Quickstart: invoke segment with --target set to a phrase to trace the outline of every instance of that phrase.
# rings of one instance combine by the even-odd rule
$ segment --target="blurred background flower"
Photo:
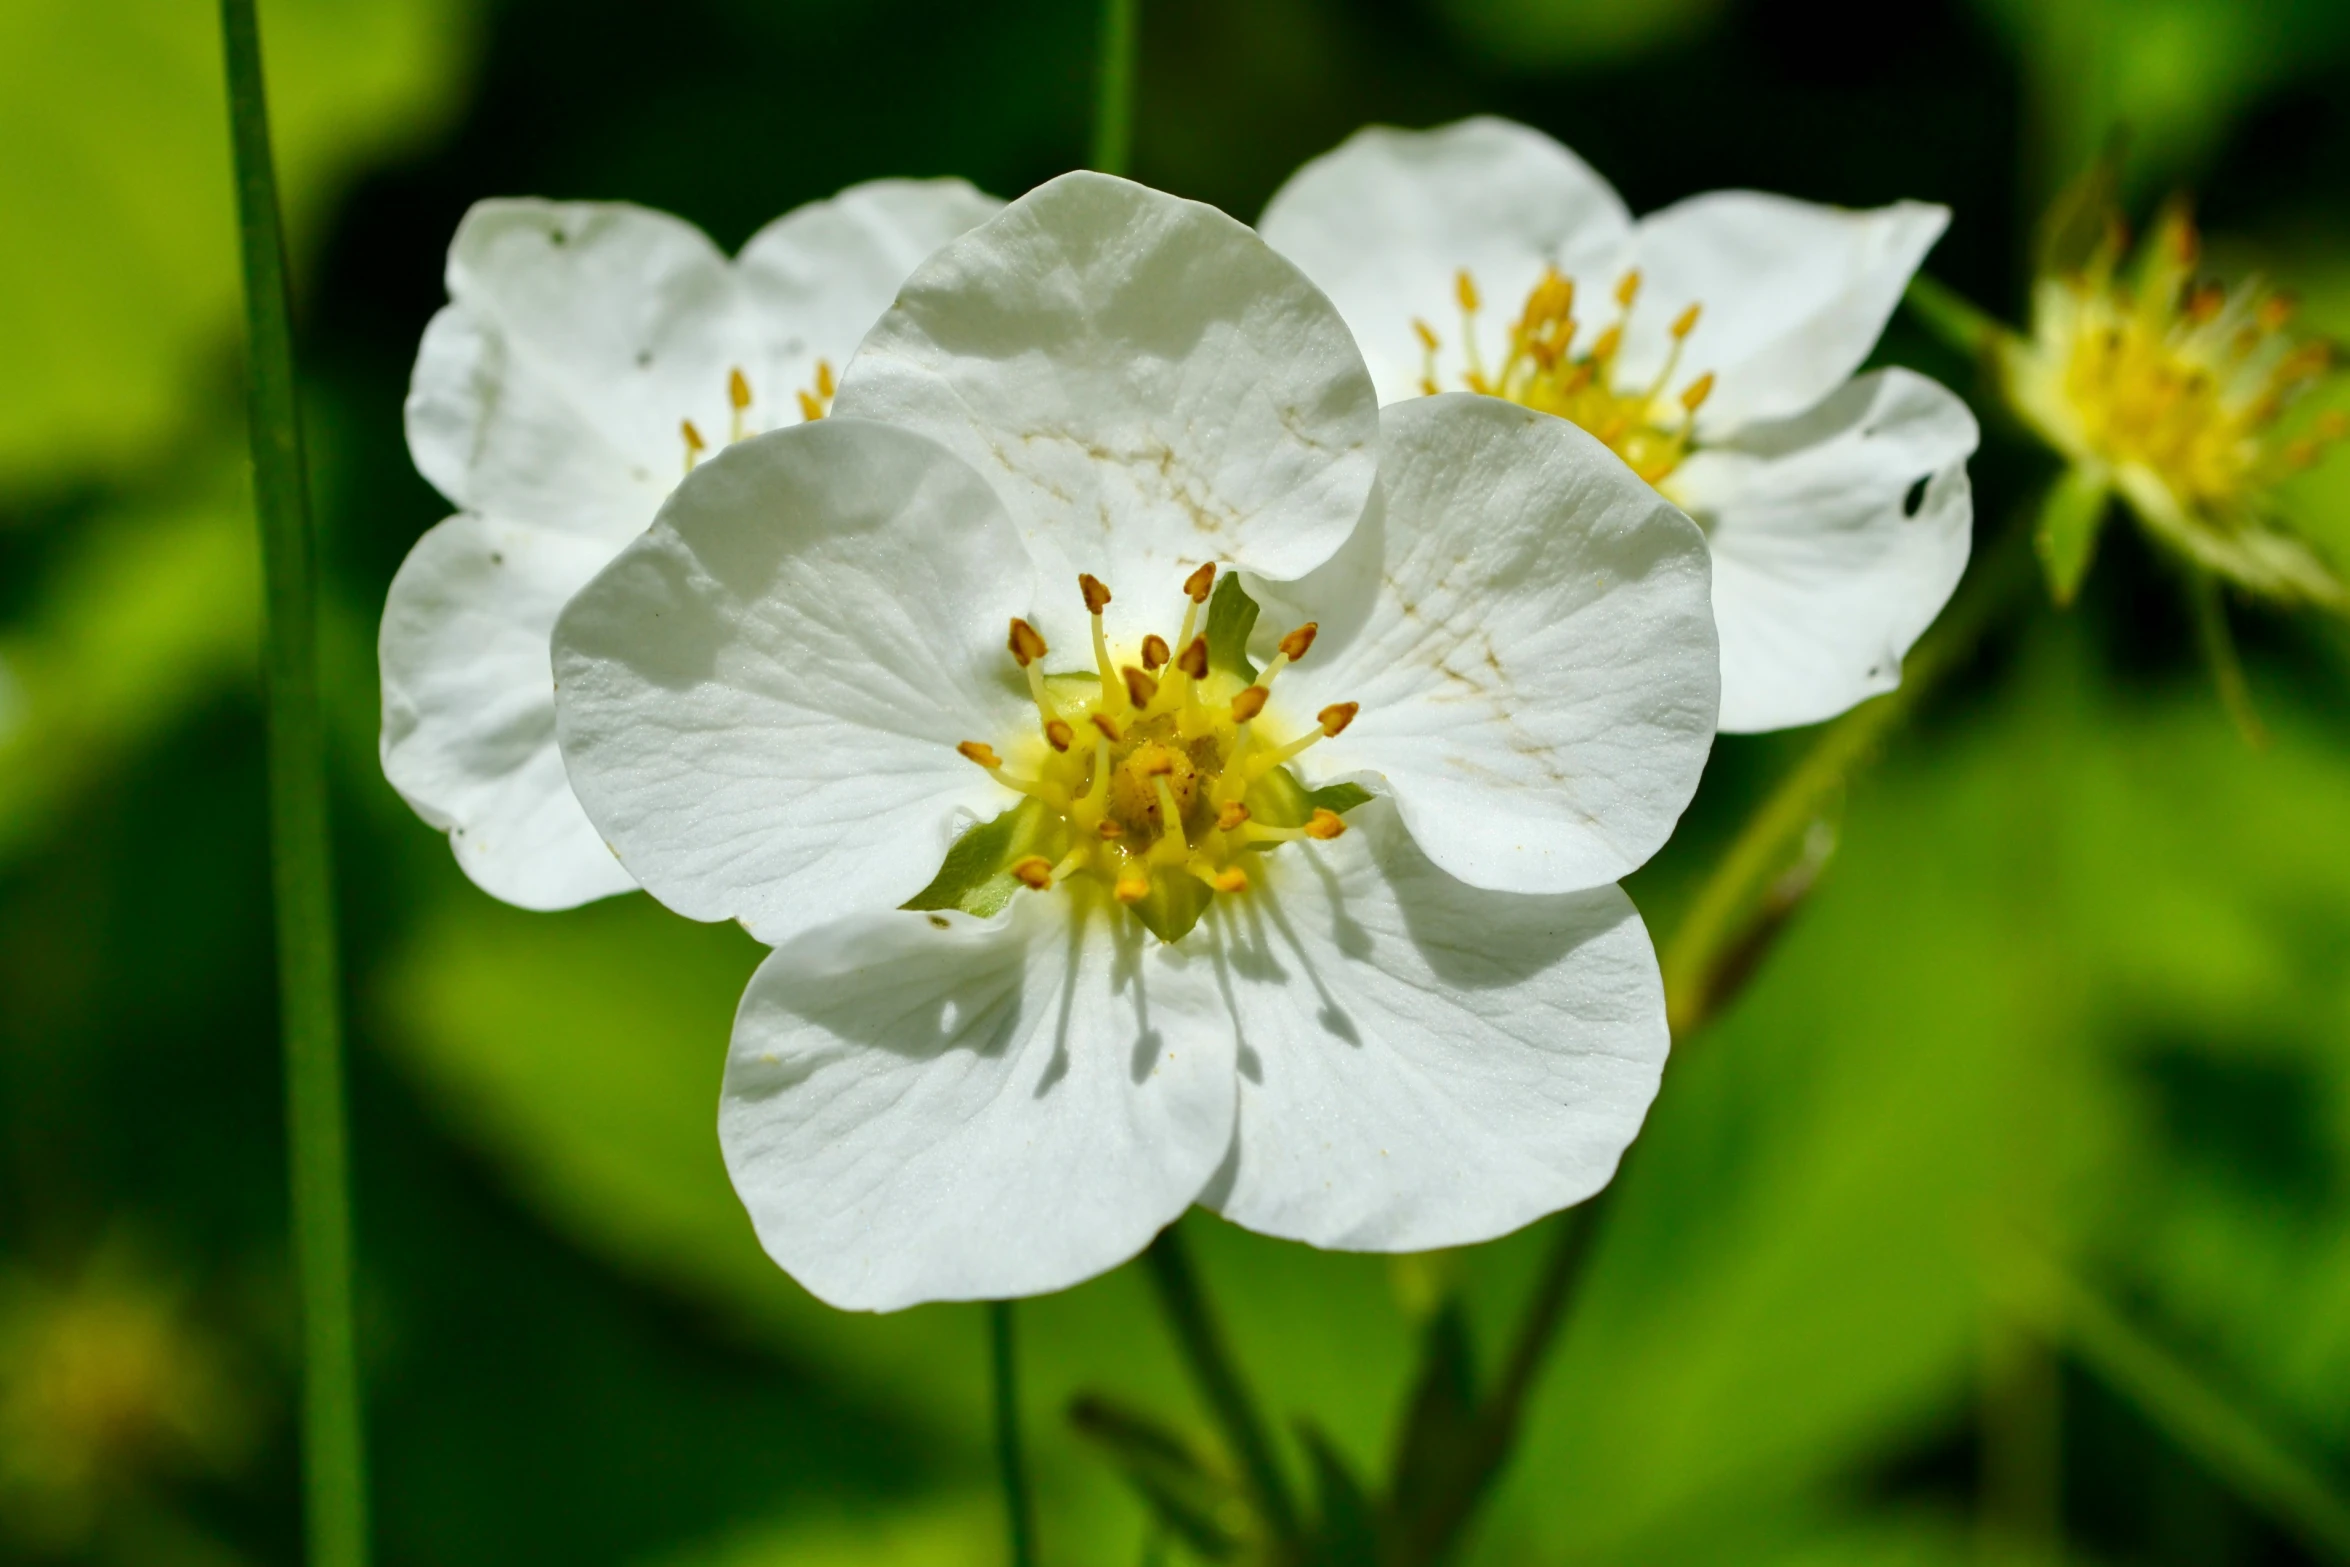
[[[2234,624],[2272,747],[2249,752],[2209,696],[2187,608],[2134,530],[2111,529],[2071,615],[2027,614],[1849,794],[1820,887],[1735,1007],[1677,1058],[1472,1558],[1663,1563],[2288,1562],[2350,1555],[2350,646],[2338,619],[2240,606]],[[393,569],[444,508],[408,463],[399,404],[457,218],[487,194],[635,200],[686,216],[731,249],[779,212],[864,177],[953,173],[1010,196],[1084,158],[1094,7],[690,0],[655,11],[614,0],[264,0],[329,578],[328,633],[353,1030],[361,1301],[381,1557],[389,1564],[996,1562],[978,1312],[941,1306],[876,1320],[822,1309],[765,1262],[726,1184],[711,1121],[730,1013],[759,949],[631,896],[551,917],[494,905],[380,779],[372,634]],[[282,1165],[255,670],[255,567],[236,405],[236,280],[214,18],[205,4],[0,2],[0,828],[0,1558],[289,1562],[297,1551]],[[1538,125],[1608,172],[1635,211],[1736,185],[1855,206],[1930,199],[1956,214],[1927,270],[2010,322],[2024,319],[2031,224],[2122,123],[2131,210],[2192,185],[2211,260],[2297,292],[2312,331],[2350,334],[2350,12],[2324,0],[1971,0],[1859,9],[1818,1],[1145,0],[1135,174],[1251,219],[1285,173],[1371,119],[1418,126],[1490,111]],[[1271,1409],[1313,1419],[1348,1464],[1376,1473],[1393,1445],[1435,1272],[1457,1287],[1488,1367],[1542,1252],[1530,1234],[1417,1269],[1268,1242],[1194,1215],[1194,1251]],[[1141,1284],[1124,1272],[1023,1309],[1048,1560],[1138,1560],[1147,1517],[1064,1417],[1085,1390],[1203,1429]],[[1631,890],[1659,931],[1804,735],[1725,740],[1683,834]],[[1990,416],[1974,475],[1985,534],[2035,502],[2054,461]],[[2350,463],[2334,460],[2283,487],[2295,529],[2344,558]],[[1974,393],[1968,365],[1900,317],[1877,354]]]

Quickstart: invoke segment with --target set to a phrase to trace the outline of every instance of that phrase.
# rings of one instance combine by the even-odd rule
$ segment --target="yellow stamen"
[[[1235,724],[1246,725],[1260,714],[1269,698],[1269,691],[1261,685],[1253,685],[1244,689],[1233,698],[1231,706],[1231,715]]]
[[[1031,855],[1016,862],[1009,868],[1013,876],[1031,889],[1042,892],[1049,889],[1054,881],[1052,864],[1041,855]]]
[[[744,414],[752,402],[752,394],[746,378],[739,367],[729,370],[728,393],[731,414],[730,441],[740,441],[745,436]]]

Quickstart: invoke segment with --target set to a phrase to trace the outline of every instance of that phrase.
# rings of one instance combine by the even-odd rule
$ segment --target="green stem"
[[[1809,885],[1801,848],[1848,779],[1943,678],[1963,666],[1986,630],[2032,580],[2029,526],[2009,527],[1938,624],[1905,660],[1901,685],[1836,719],[1754,814],[1698,892],[1663,956],[1668,1016],[1675,1039],[1685,1039],[1711,1017],[1732,993]],[[1777,887],[1792,865],[1799,871],[1793,886]]]
[[[995,1433],[1001,1483],[1004,1491],[1012,1567],[1034,1567],[1036,1559],[1033,1504],[1025,1469],[1019,1417],[1014,1302],[996,1301],[987,1304],[993,1374]]]
[[[1469,1433],[1424,1507],[1399,1522],[1395,1559],[1399,1567],[1419,1567],[1445,1559],[1513,1450],[1525,1405],[1566,1314],[1615,1187],[1615,1183],[1558,1219],[1551,1249],[1494,1389],[1479,1409]]]
[[[2208,572],[2193,569],[2189,574],[2189,593],[2199,643],[2222,705],[2245,743],[2255,749],[2265,749],[2270,740],[2252,699],[2228,623],[2225,605],[2219,580]]]
[[[1923,273],[1913,276],[1905,291],[1904,299],[1921,323],[1954,350],[1972,359],[1987,360],[2008,330],[1996,319],[1953,290]]]
[[[1103,0],[1096,78],[1095,120],[1090,165],[1095,171],[1123,176],[1129,171],[1132,139],[1134,86],[1138,48],[1139,0]]]
[[[1247,1389],[1202,1290],[1186,1247],[1173,1226],[1161,1232],[1142,1257],[1184,1360],[1243,1473],[1258,1510],[1279,1545],[1294,1557],[1301,1540],[1298,1514],[1263,1421]]]
[[[293,1239],[303,1337],[303,1450],[308,1561],[315,1567],[364,1567],[367,1551],[364,1472],[352,1303],[352,1255],[339,992],[317,651],[317,576],[292,350],[286,257],[273,166],[254,0],[220,0],[247,317],[250,440],[265,589],[264,670],[274,906],[287,1094]]]
[[[2323,1559],[2350,1564],[2350,1503],[2336,1482],[2209,1385],[2202,1375],[2144,1333],[2066,1271],[2046,1263],[2046,1296],[2057,1317],[2045,1327],[2063,1337],[2092,1371],[2184,1447],[2286,1527]]]

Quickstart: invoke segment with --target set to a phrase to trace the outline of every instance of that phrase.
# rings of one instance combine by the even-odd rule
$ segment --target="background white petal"
[[[996,922],[892,911],[813,931],[772,955],[753,978],[738,1014],[720,1109],[720,1138],[735,1185],[769,1254],[813,1293],[839,1308],[886,1310],[932,1300],[1015,1297],[1058,1289],[1117,1266],[1189,1206],[1231,1145],[1235,1098],[1232,1029],[1205,958],[1153,942],[1123,913],[1061,893],[1023,896]]]
[[[446,520],[419,539],[392,582],[380,630],[378,654],[382,686],[381,759],[387,778],[421,817],[449,831],[458,862],[478,885],[504,901],[535,910],[566,908],[635,886],[572,796],[556,742],[549,636],[561,607],[609,558],[605,545],[562,531],[465,514]]]
[[[1127,596],[1159,583],[1169,595],[1188,569],[1212,559],[1288,578],[1312,569],[1347,536],[1374,480],[1377,400],[1344,322],[1318,290],[1247,228],[1214,209],[1104,175],[1078,172],[1048,182],[933,256],[914,275],[845,371],[837,412],[891,422],[935,436],[997,485],[1050,582],[1091,570]],[[1084,630],[1074,590],[1046,602],[1048,637]]]
[[[1587,433],[1567,421],[1473,394],[1446,394],[1385,409],[1381,505],[1329,565],[1295,585],[1263,587],[1270,602],[1259,629],[1272,636],[1309,617],[1322,627],[1310,656],[1276,683],[1274,719],[1299,734],[1326,702],[1359,701],[1361,713],[1340,736],[1320,742],[1298,765],[1313,780],[1352,775],[1393,796],[1417,841],[1438,865],[1474,885],[1527,893],[1603,886],[1642,864],[1668,836],[1694,791],[1714,733],[1719,680],[1705,544],[1696,527]]]
[[[1964,463],[1979,441],[1976,423],[1962,401],[1937,383],[1906,370],[1890,369],[1859,378],[1802,417],[1746,429],[1731,445],[1699,451],[1667,485],[1706,529],[1713,552],[1713,599],[1722,659],[1721,729],[1747,733],[1817,722],[1898,684],[1902,658],[1947,602],[1965,568],[1971,544],[1973,506]]]
[[[1354,331],[1384,404],[1420,394],[1424,359],[1412,322],[1424,319],[1442,339],[1440,387],[1459,391],[1464,360],[1454,279],[1463,267],[1471,271],[1484,299],[1482,350],[1493,364],[1507,348],[1503,334],[1549,263],[1595,291],[1610,285],[1622,265],[1632,219],[1612,187],[1576,155],[1543,133],[1508,120],[1480,116],[1421,133],[1373,126],[1302,166],[1272,197],[1259,224],[1264,237],[1327,292]]]
[[[685,470],[680,421],[690,417],[713,443],[728,432],[725,373],[742,351],[727,260],[696,227],[665,214],[623,204],[493,200],[469,209],[450,248],[446,278],[451,304],[434,319],[421,348],[406,408],[410,448],[419,470],[458,506],[621,541],[642,527]]]
[[[695,919],[735,918],[769,945],[841,914],[902,904],[935,874],[959,821],[1008,809],[1015,799],[954,750],[966,738],[1004,746],[1036,725],[1003,647],[1008,617],[1027,610],[1034,573],[993,492],[959,460],[920,435],[859,421],[829,419],[753,438],[704,463],[673,495],[652,527],[570,602],[553,633],[559,733],[574,792],[627,867],[659,900]]]
[[[1715,439],[1749,421],[1794,415],[1820,401],[1858,369],[1878,339],[1910,278],[1949,221],[1947,208],[1908,201],[1857,212],[1753,191],[1720,191],[1695,196],[1650,214],[1638,223],[1633,252],[1644,279],[1617,373],[1618,386],[1639,385],[1663,366],[1672,322],[1691,303],[1703,308],[1684,348],[1673,391],[1701,372],[1714,372],[1717,382],[1697,421],[1700,439]]]
[[[798,389],[813,388],[818,358],[827,360],[836,376],[916,267],[939,247],[1000,211],[1004,203],[958,178],[877,180],[849,187],[831,199],[803,205],[761,229],[743,248],[734,267],[748,317],[765,327],[755,363],[745,365],[756,390],[772,386],[778,399],[791,400]],[[766,427],[797,420],[797,412],[768,418]]]
[[[1385,801],[1352,812],[1353,830],[1331,844],[1281,850],[1250,898],[1219,904],[1220,959],[1239,1028],[1240,1107],[1233,1156],[1202,1200],[1248,1228],[1338,1249],[1406,1251],[1478,1243],[1589,1196],[1607,1184],[1654,1097],[1669,1044],[1661,981],[1649,937],[1629,899],[1613,885],[1570,894],[1530,896],[1478,890],[1447,876],[1418,851]]]

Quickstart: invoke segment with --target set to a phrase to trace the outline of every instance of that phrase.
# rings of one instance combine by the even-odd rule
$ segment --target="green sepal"
[[[1214,1469],[1185,1438],[1154,1419],[1093,1395],[1081,1395],[1070,1406],[1070,1420],[1078,1432],[1100,1448],[1134,1488],[1161,1524],[1195,1553],[1210,1560],[1229,1560],[1239,1553],[1246,1535],[1247,1503],[1235,1479]]]
[[[1145,927],[1162,941],[1172,943],[1189,933],[1204,914],[1213,896],[1212,890],[1197,877],[1182,869],[1159,868],[1152,873],[1150,893],[1132,905]]]
[[[1248,658],[1248,643],[1261,610],[1241,586],[1236,572],[1225,572],[1220,578],[1209,603],[1205,632],[1211,669],[1232,674],[1253,685],[1258,672]]]
[[[1308,791],[1287,767],[1276,767],[1252,785],[1246,801],[1253,816],[1269,826],[1287,827],[1304,825],[1316,809],[1327,809],[1341,815],[1374,798],[1369,791],[1353,783],[1341,782]]]
[[[2035,264],[2040,276],[2064,276],[2082,273],[2098,265],[2110,267],[2117,258],[2111,253],[2119,208],[2121,150],[2118,141],[2110,145],[2089,167],[2055,194],[2039,222],[2034,236]]]
[[[1309,1457],[1315,1482],[1316,1515],[1305,1558],[1312,1567],[1379,1567],[1382,1558],[1378,1508],[1333,1443],[1319,1427],[1302,1419],[1297,1426],[1298,1436]]]
[[[1054,820],[1038,800],[1028,799],[993,819],[970,827],[951,846],[935,879],[901,907],[914,911],[957,909],[980,918],[990,918],[1002,911],[1022,886],[1008,868],[1019,859],[1040,851],[1039,840]]]
[[[2060,609],[2073,603],[2092,560],[2099,531],[2110,504],[2111,490],[2106,474],[2075,465],[2058,477],[2042,502],[2035,532],[2035,546],[2054,602]]]

